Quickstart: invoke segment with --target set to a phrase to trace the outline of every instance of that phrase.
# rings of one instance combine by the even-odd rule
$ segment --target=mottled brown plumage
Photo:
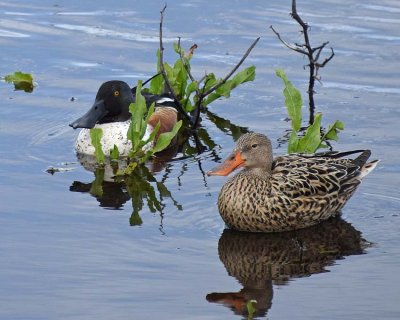
[[[274,232],[299,229],[314,225],[331,217],[340,214],[340,210],[354,193],[362,178],[375,168],[377,161],[366,163],[370,155],[370,150],[360,150],[340,153],[336,152],[330,152],[314,154],[295,154],[278,157],[274,160],[272,154],[271,141],[264,135],[256,133],[248,133],[239,138],[234,151],[222,165],[210,171],[208,175],[226,175],[240,167],[245,168],[226,182],[219,195],[218,206],[221,215],[226,224],[233,229],[256,232]],[[355,153],[361,153],[356,159],[343,159],[342,157]]]

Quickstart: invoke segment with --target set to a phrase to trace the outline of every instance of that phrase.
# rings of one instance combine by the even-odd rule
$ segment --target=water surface
[[[317,84],[317,109],[323,112],[325,125],[339,118],[347,125],[334,148],[343,150],[371,148],[381,164],[365,181],[343,211],[342,219],[330,221],[311,230],[279,235],[252,235],[226,231],[216,208],[217,195],[226,178],[205,178],[204,173],[230,152],[239,133],[247,130],[267,133],[272,138],[276,154],[285,154],[285,146],[279,147],[278,140],[288,127],[281,91],[282,86],[274,71],[282,66],[293,83],[305,92],[307,76],[303,58],[283,47],[269,29],[272,24],[288,41],[302,41],[297,26],[289,17],[290,1],[222,1],[210,3],[192,0],[169,2],[165,17],[165,59],[171,63],[176,59],[171,43],[180,35],[184,46],[199,45],[192,63],[194,75],[201,77],[205,70],[223,76],[232,68],[256,37],[261,36],[261,40],[246,62],[257,66],[257,79],[236,90],[230,99],[217,101],[210,106],[210,113],[203,117],[201,137],[212,139],[206,152],[163,164],[149,164],[148,171],[126,182],[114,182],[81,166],[72,150],[76,133],[67,124],[82,114],[92,103],[99,85],[106,80],[121,79],[133,84],[152,75],[155,69],[159,13],[165,2],[113,1],[84,2],[80,1],[0,1],[0,75],[20,70],[33,73],[38,84],[32,94],[16,91],[8,84],[0,83],[2,102],[0,112],[0,319],[143,319],[242,319],[244,302],[249,299],[259,300],[258,319],[398,319],[400,315],[399,242],[400,174],[398,141],[400,82],[399,78],[400,8],[398,1],[322,1],[317,8],[312,0],[298,1],[299,12],[311,26],[311,38],[314,45],[329,40],[336,56],[322,72],[322,84]],[[49,166],[68,170],[52,175],[46,172]]]

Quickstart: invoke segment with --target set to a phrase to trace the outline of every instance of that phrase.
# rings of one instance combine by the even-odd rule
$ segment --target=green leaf
[[[144,145],[148,143],[150,143],[154,141],[157,134],[161,126],[160,120],[156,125],[153,130],[150,134],[148,139],[144,142]]]
[[[178,55],[183,56],[185,55],[185,52],[183,48],[178,45],[178,43],[174,42],[173,45],[174,50]]]
[[[142,139],[145,133],[146,129],[147,123],[144,119],[144,116],[147,110],[147,107],[145,99],[141,93],[142,83],[141,81],[138,81],[138,84],[136,88],[136,97],[135,102],[130,104],[129,109],[132,116],[131,118],[131,122],[130,126],[128,130],[128,139],[131,140],[133,153],[137,153],[141,148],[143,146]]]
[[[192,82],[187,86],[186,91],[186,96],[188,97],[194,92],[198,89],[198,83],[199,82],[196,81]]]
[[[292,130],[288,143],[288,153],[295,153],[299,152],[298,149],[299,139],[296,132],[293,130]]]
[[[229,98],[232,90],[242,83],[249,81],[253,81],[255,78],[255,66],[250,66],[235,75],[232,79],[228,80],[223,84],[218,87],[215,91],[208,95],[208,96],[203,103],[204,107],[217,99],[221,97]],[[206,91],[210,89],[219,82],[222,82],[222,79],[216,80],[214,75],[210,73],[210,77],[206,77],[205,81],[207,81],[205,89]]]
[[[331,140],[338,141],[338,135],[339,130],[344,130],[344,123],[338,120],[336,120],[333,125],[329,125],[327,132],[324,135],[321,140],[323,141],[327,140]]]
[[[185,68],[184,65],[180,59],[179,59],[175,62],[174,66],[173,71],[174,76],[171,82],[173,83],[174,91],[178,98],[180,100],[183,96],[184,97],[187,85],[187,82],[188,76]]]
[[[117,146],[115,144],[112,150],[110,150],[110,158],[111,160],[115,160],[119,159],[120,153]]]
[[[138,163],[136,162],[130,162],[126,168],[125,167],[124,174],[130,176],[138,165]]]
[[[231,89],[233,89],[237,86],[241,84],[249,81],[253,81],[255,78],[256,73],[255,72],[256,67],[254,66],[250,66],[236,74],[232,79],[232,84]]]
[[[95,149],[95,153],[96,161],[101,164],[104,164],[105,158],[104,152],[103,152],[101,143],[101,139],[103,135],[102,129],[100,128],[93,128],[91,129],[90,130],[90,134],[91,142]]]
[[[298,151],[296,152],[310,153],[314,153],[318,148],[321,142],[321,123],[322,115],[321,113],[317,113],[315,117],[314,122],[311,126],[308,127],[305,134],[299,141],[298,146]]]
[[[105,171],[104,168],[96,168],[95,173],[95,180],[91,183],[91,187],[90,188],[89,193],[95,197],[102,197],[103,195],[103,184]]]
[[[135,208],[129,220],[131,226],[138,226],[142,225],[143,221],[139,214],[138,210],[135,210]]]
[[[155,145],[152,150],[153,153],[159,152],[167,148],[171,142],[174,137],[175,137],[182,125],[182,120],[181,120],[176,123],[171,132],[168,132],[160,134]]]
[[[32,92],[34,87],[33,81],[33,77],[31,74],[27,73],[23,73],[19,71],[18,71],[11,74],[9,74],[4,77],[4,80],[9,83],[13,83],[16,90],[23,90],[26,92]]]
[[[303,104],[301,95],[298,89],[296,89],[288,79],[282,69],[278,69],[276,72],[276,75],[281,78],[284,84],[284,88],[283,92],[285,99],[285,104],[287,108],[288,114],[292,122],[292,128],[297,132],[301,128],[302,114],[301,108]]]
[[[257,300],[249,300],[246,305],[247,310],[248,314],[247,320],[252,320],[255,312],[256,312],[256,309],[254,305],[257,304]]]
[[[217,83],[217,80],[214,74],[212,73],[208,74],[207,74],[204,79],[205,86],[204,90],[207,91]]]
[[[218,87],[215,92],[221,96],[226,97],[224,98],[229,98],[230,96],[231,89],[233,85],[233,84],[232,80],[227,80],[224,84]]]
[[[212,93],[208,95],[206,99],[204,100],[203,105],[204,106],[205,106],[211,103],[217,99],[221,97],[221,95],[220,94],[216,92],[212,92]]]

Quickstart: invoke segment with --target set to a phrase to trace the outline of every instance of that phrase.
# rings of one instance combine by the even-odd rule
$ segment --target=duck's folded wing
[[[282,194],[292,198],[308,196],[321,196],[333,194],[341,194],[354,191],[360,182],[357,178],[361,172],[361,167],[352,160],[348,159],[337,159],[329,157],[313,157],[297,155],[288,156],[277,158],[274,163],[271,182],[271,192]]]

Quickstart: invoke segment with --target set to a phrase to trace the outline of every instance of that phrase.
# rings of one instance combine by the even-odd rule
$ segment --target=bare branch
[[[312,51],[313,53],[318,50],[322,50],[328,43],[329,45],[329,41],[325,42],[321,45],[317,47],[312,48]]]
[[[317,51],[317,52],[315,56],[314,61],[317,62],[319,58],[322,51],[329,42],[327,42],[323,43],[321,46],[320,45],[318,49],[314,48],[313,47],[313,52]]]
[[[320,64],[318,61],[323,50],[329,42],[324,42],[322,45],[312,48],[310,42],[308,33],[309,29],[309,25],[301,19],[297,11],[297,7],[296,0],[292,0],[292,11],[290,14],[295,21],[302,27],[301,33],[303,34],[304,40],[304,44],[299,44],[295,43],[294,45],[290,44],[283,40],[279,33],[271,26],[270,27],[275,34],[282,43],[288,48],[292,50],[300,53],[307,56],[310,63],[306,65],[309,67],[309,83],[308,87],[309,107],[310,114],[309,119],[310,126],[314,121],[314,110],[315,112],[314,93],[315,93],[314,88],[315,80],[320,81],[320,78],[318,74],[319,69],[325,66],[334,56],[334,52],[331,47],[332,54]]]
[[[317,63],[316,65],[319,67],[323,67],[333,58],[335,54],[333,48],[329,48],[331,49],[331,55],[327,58],[326,58],[322,64]]]
[[[221,86],[232,76],[245,60],[253,49],[260,39],[260,37],[258,37],[251,45],[246,52],[242,58],[234,68],[226,75],[224,79],[221,80],[221,81],[211,88],[205,93],[203,93],[203,98],[216,90]]]
[[[187,113],[185,112],[178,99],[169,81],[164,67],[163,54],[164,49],[163,44],[163,30],[162,32],[163,23],[164,13],[167,7],[166,3],[163,8],[160,12],[160,21],[159,34],[160,56],[160,71],[164,79],[167,88],[170,93],[174,99],[174,102],[182,115],[191,123],[192,123],[191,119]]]
[[[299,47],[304,46],[306,45],[301,45],[295,44],[295,47],[291,45],[282,38],[278,32],[274,29],[272,25],[270,27],[275,34],[282,43],[288,48],[294,51],[298,52],[302,54],[307,55],[307,52],[303,50],[299,49]]]

